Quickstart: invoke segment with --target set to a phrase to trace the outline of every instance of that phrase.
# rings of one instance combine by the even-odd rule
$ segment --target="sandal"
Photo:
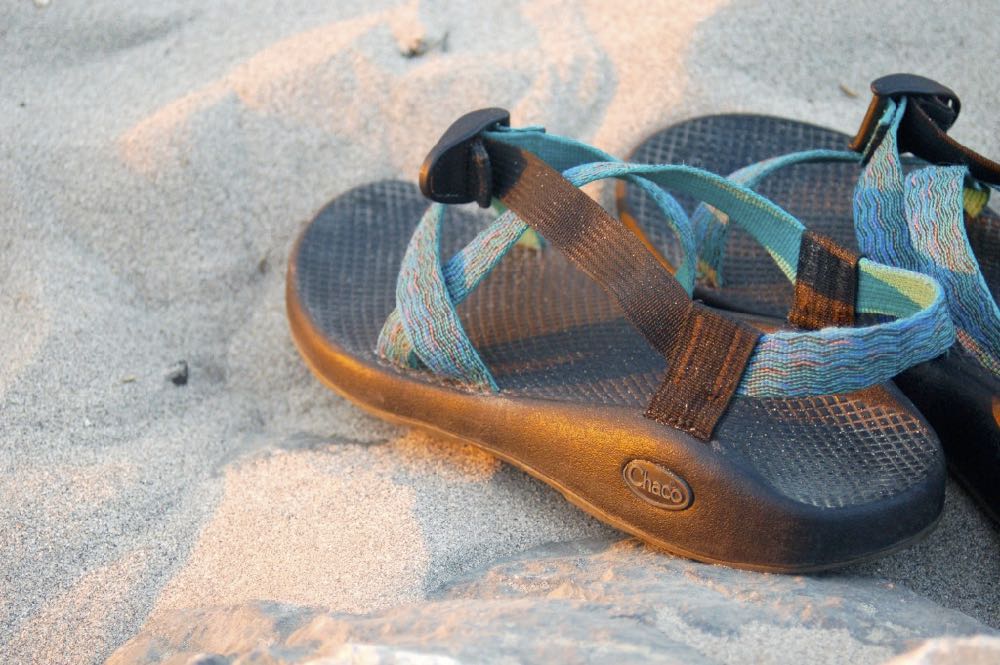
[[[597,149],[532,128],[510,129],[507,112],[489,108],[460,118],[431,151],[421,172],[421,191],[406,182],[385,181],[358,187],[332,200],[304,229],[290,258],[286,296],[292,337],[311,370],[328,386],[380,417],[477,445],[547,483],[596,518],[671,552],[698,560],[760,570],[789,572],[824,569],[886,553],[918,538],[934,526],[943,506],[944,468],[940,447],[931,429],[887,380],[906,368],[943,353],[955,336],[937,283],[924,276],[861,259],[855,269],[858,309],[894,318],[866,327],[796,332],[750,317],[732,316],[691,301],[695,254],[679,257],[676,278],[633,233],[577,187],[604,178],[626,178],[657,203],[677,244],[694,248],[686,215],[662,187],[696,196],[739,219],[766,247],[794,283],[800,245],[823,245],[790,215],[749,189],[699,169],[622,164]],[[493,213],[458,204],[475,201]]]
[[[810,230],[832,238],[841,245],[883,263],[932,275],[943,285],[959,342],[947,355],[904,372],[896,382],[940,435],[951,471],[994,519],[1000,522],[1000,308],[1000,217],[986,207],[990,186],[1000,186],[1000,166],[963,146],[946,135],[961,107],[953,91],[933,81],[910,75],[892,75],[873,82],[874,99],[855,139],[835,131],[792,120],[752,115],[716,115],[685,121],[650,136],[630,157],[637,162],[688,164],[723,173],[767,196],[801,219]],[[719,308],[781,318],[796,298],[792,288],[749,234],[702,206],[691,218],[699,254],[696,296]],[[668,260],[686,250],[657,226],[660,214],[640,188],[622,183],[618,190],[618,209]],[[680,197],[685,210],[696,210],[697,200]],[[926,163],[959,165],[948,168],[929,168]],[[917,157],[900,158],[907,150]]]

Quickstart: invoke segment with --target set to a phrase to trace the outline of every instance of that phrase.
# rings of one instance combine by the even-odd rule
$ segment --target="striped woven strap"
[[[956,325],[958,343],[995,374],[1000,374],[1000,309],[984,279],[969,242],[963,216],[972,206],[975,215],[988,201],[989,187],[970,181],[965,167],[926,167],[905,175],[900,156],[903,133],[908,141],[904,148],[939,163],[964,163],[973,174],[989,182],[997,182],[998,166],[952,141],[921,106],[926,100],[904,98],[887,100],[869,141],[862,152],[819,150],[791,153],[750,165],[728,176],[752,188],[778,170],[795,164],[825,162],[861,162],[865,164],[854,194],[854,227],[862,253],[878,262],[934,276],[943,286],[947,308]],[[716,285],[723,284],[722,262],[730,223],[727,216],[702,204],[690,218],[699,252],[698,275]]]
[[[817,331],[781,331],[760,336],[734,390],[738,394],[775,397],[826,394],[851,391],[884,381],[910,366],[941,354],[952,342],[954,333],[944,307],[941,290],[932,279],[862,260],[858,264],[858,311],[886,314],[898,318],[880,325],[857,328],[828,328]],[[615,161],[572,165],[572,155],[586,155],[574,143],[536,131],[486,132],[486,138],[521,148],[530,147],[546,161],[568,168],[563,175],[576,187],[606,177],[643,180],[700,198],[738,218],[765,246],[788,277],[795,281],[803,226],[784,211],[747,188],[701,170],[682,166],[630,165]],[[440,270],[443,280],[430,282],[454,306],[490,272],[524,229],[524,223],[507,211],[479,235]],[[385,357],[412,364],[412,357],[437,352],[431,347],[417,348],[424,336],[411,340],[400,320],[408,318],[410,306],[428,302],[426,298],[412,299],[405,288],[397,290],[397,310],[388,319],[379,340],[379,352]],[[450,370],[448,376],[475,384],[477,373]],[[448,325],[465,335],[448,315],[427,325]],[[679,335],[690,335],[695,323],[690,321]],[[425,217],[425,223],[440,223],[438,215]],[[478,381],[479,387],[492,387],[489,382]],[[671,363],[683,365],[676,357]]]
[[[603,209],[534,154],[495,140],[488,142],[497,196],[603,287],[615,299],[628,319],[655,349],[666,357],[670,370],[645,415],[707,439],[730,401],[759,335],[758,331],[692,303],[688,294],[633,233],[609,216]],[[379,347],[385,357],[400,359],[399,348],[384,348],[406,338],[415,354],[435,373],[482,387],[497,388],[454,314],[454,302],[439,262],[440,207],[435,205],[419,224],[404,257],[397,288],[397,314],[392,315],[380,338]],[[509,245],[518,233],[511,233],[498,247]],[[462,282],[456,281],[455,296],[461,296]]]
[[[444,220],[445,206],[434,203],[422,219],[405,254],[397,286],[397,307],[389,316],[379,335],[376,350],[380,356],[394,363],[416,368],[429,367],[438,374],[483,389],[497,389],[493,376],[481,372],[483,362],[469,341],[454,311],[493,270],[529,228],[513,211],[504,211],[469,243],[442,266],[440,254],[440,226]],[[688,249],[680,270],[674,276],[689,295],[693,287],[694,265],[693,240],[685,211],[662,188],[645,180],[637,180],[636,184],[646,189],[676,233],[681,246]],[[558,153],[552,161],[568,163],[606,157],[605,153],[575,141],[557,138]],[[585,175],[570,180],[574,186],[582,186],[592,181]],[[428,274],[416,289],[414,271]],[[424,329],[434,329],[435,336]]]
[[[939,281],[944,291],[948,308],[957,328],[957,338],[960,345],[993,373],[1000,376],[1000,311],[985,281],[968,239],[964,220],[968,170],[965,166],[925,167],[905,174],[901,163],[898,139],[900,124],[906,114],[908,99],[889,101],[876,135],[881,141],[870,149],[871,156],[860,177],[855,192],[855,228],[862,251],[873,259],[930,275]],[[977,192],[981,195],[989,191],[980,187]]]
[[[856,312],[895,316],[885,323],[855,328],[830,327],[813,331],[786,330],[762,335],[737,390],[738,394],[773,397],[844,393],[884,382],[911,366],[943,354],[953,342],[955,333],[945,306],[943,291],[934,279],[918,273],[882,265],[863,258],[858,261]],[[743,186],[716,175],[686,166],[622,164],[587,164],[567,172],[572,178],[583,172],[604,177],[642,176],[673,191],[684,192],[728,213],[731,219],[738,221],[762,245],[789,280],[796,283],[803,225],[783,209]]]

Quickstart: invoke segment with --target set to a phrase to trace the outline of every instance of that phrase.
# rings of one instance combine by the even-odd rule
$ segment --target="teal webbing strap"
[[[942,167],[930,166],[904,173],[898,146],[898,133],[909,101],[904,98],[897,103],[889,100],[867,152],[871,155],[856,185],[854,201],[854,221],[860,247],[865,254],[885,263],[930,275],[939,281],[945,294],[947,306],[958,330],[957,337],[959,344],[995,375],[1000,376],[1000,311],[984,279],[966,233],[964,221],[964,192],[969,173],[965,166]]]
[[[737,392],[755,396],[799,396],[845,392],[885,381],[909,367],[944,353],[954,341],[954,330],[947,312],[941,287],[927,276],[863,259],[859,262],[857,312],[886,314],[898,318],[890,322],[858,328],[828,328],[817,331],[782,331],[762,336]],[[713,174],[685,166],[607,163],[585,165],[567,172],[576,177],[580,172],[607,177],[641,176],[664,187],[696,197],[728,214],[763,245],[791,282],[795,281],[803,225],[787,212],[751,190]]]
[[[731,227],[729,217],[714,208],[702,202],[691,216],[691,224],[698,249],[698,270],[701,276],[708,278],[718,287],[724,283],[723,265],[728,231]],[[811,163],[860,162],[860,157],[856,152],[829,150],[824,149],[798,152],[774,157],[742,168],[728,175],[727,179],[755,190],[766,178],[780,170],[794,165]]]
[[[472,346],[453,311],[492,271],[529,228],[513,212],[505,211],[442,267],[438,236],[444,208],[432,206],[433,214],[424,217],[416,231],[404,258],[405,276],[401,270],[396,307],[390,314],[379,335],[376,350],[380,356],[396,364],[417,368],[433,364],[435,373],[481,388],[496,389],[496,384]],[[641,180],[636,183],[648,191],[689,251],[675,277],[690,295],[694,278],[694,244],[686,214],[673,197],[651,182]],[[576,164],[578,160],[608,157],[604,152],[584,144],[530,129],[497,133],[515,144],[522,138],[535,147],[540,146],[559,165]],[[413,279],[427,272],[419,292],[412,289]],[[569,178],[574,185],[582,186],[591,180]],[[504,209],[498,200],[494,200],[494,209]],[[415,332],[408,335],[407,326]]]
[[[818,331],[784,331],[762,336],[738,389],[739,394],[771,397],[839,393],[883,382],[908,367],[939,355],[951,345],[955,334],[944,307],[940,287],[930,278],[862,260],[859,266],[858,311],[883,313],[901,318],[891,322],[862,328],[830,328]],[[573,166],[563,175],[576,186],[604,178],[641,179],[698,197],[732,216],[766,247],[788,278],[794,281],[803,226],[788,213],[748,188],[707,172],[684,166],[629,165],[617,161]],[[444,269],[446,293],[453,305],[468,293],[502,256],[501,250],[480,259],[480,249],[464,255],[452,271]],[[571,163],[575,147],[560,139],[554,142],[540,139],[538,133],[499,132],[491,135],[494,140],[508,140],[522,148],[526,141],[545,148],[560,167]],[[405,311],[391,315],[379,340],[380,354],[393,359],[411,357],[411,353],[399,349],[409,343],[397,331]],[[523,223],[517,220],[518,226],[495,246],[484,240],[479,246],[503,247],[523,231]],[[476,264],[482,272],[472,277],[460,267]],[[494,224],[501,227],[516,223],[509,220]]]

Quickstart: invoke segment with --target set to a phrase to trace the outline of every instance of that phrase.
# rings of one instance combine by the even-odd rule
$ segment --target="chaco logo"
[[[659,465],[649,461],[638,459],[633,459],[623,468],[623,477],[630,490],[645,501],[662,508],[670,510],[682,510],[690,506],[692,500],[691,491],[686,482],[679,476]]]

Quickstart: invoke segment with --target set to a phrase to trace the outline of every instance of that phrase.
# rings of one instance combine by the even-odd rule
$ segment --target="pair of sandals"
[[[1000,185],[1000,166],[957,144],[946,133],[960,110],[955,93],[925,78],[898,74],[875,82],[870,110],[856,139],[814,126],[770,117],[735,115],[705,117],[681,123],[652,136],[625,162],[584,144],[531,127],[511,129],[506,111],[486,108],[458,119],[427,156],[419,186],[391,180],[358,187],[329,202],[303,231],[290,258],[286,302],[293,338],[309,366],[331,388],[381,417],[479,446],[558,489],[568,500],[597,518],[674,554],[754,570],[798,572],[830,568],[882,555],[920,538],[935,526],[943,506],[946,463],[995,517],[1000,503],[1000,315],[996,303],[1000,274],[1000,219],[985,207],[990,185]],[[619,180],[617,220],[578,188],[610,177]]]

